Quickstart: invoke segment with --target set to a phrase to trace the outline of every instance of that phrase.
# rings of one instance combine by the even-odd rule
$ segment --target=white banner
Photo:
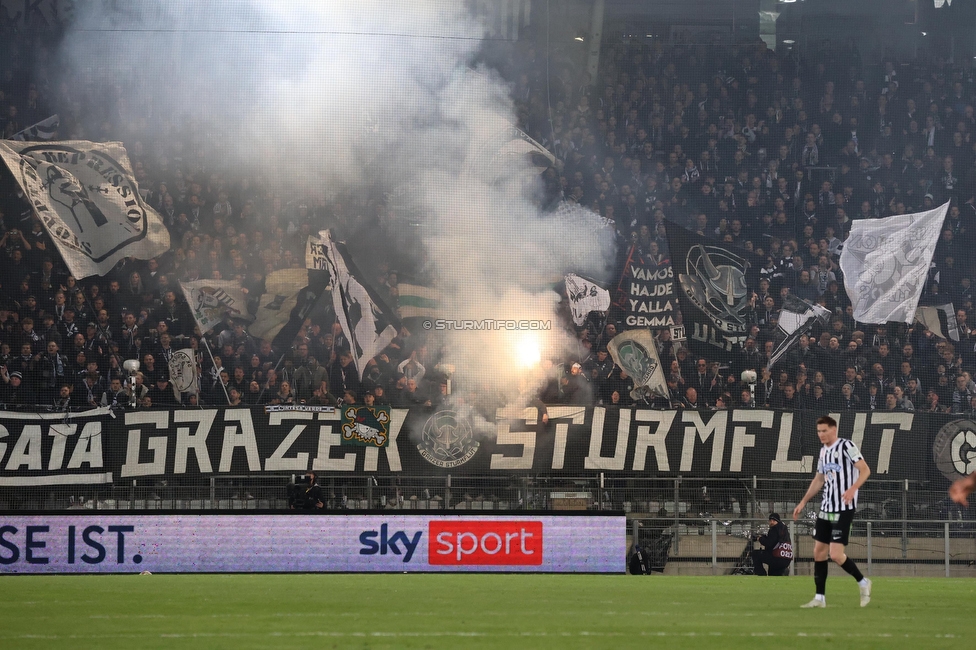
[[[79,279],[95,275],[105,275],[124,257],[150,259],[168,251],[170,244],[169,234],[158,214],[143,201],[126,153],[121,143],[95,143],[84,141],[70,141],[47,143],[0,141],[0,157],[11,171],[63,257],[72,274]]]
[[[855,221],[844,245],[840,260],[846,290],[854,308],[854,319],[859,322],[877,324],[892,322],[912,323],[949,206],[948,202],[938,208],[920,213],[893,216],[882,219]]]
[[[571,273],[565,276],[566,293],[570,302],[574,323],[578,326],[582,326],[588,314],[593,311],[603,312],[609,309],[611,301],[610,292],[593,282]]]
[[[174,352],[169,361],[169,372],[170,380],[176,399],[182,403],[182,393],[198,393],[197,378],[197,370],[196,357],[193,349],[186,348]]]
[[[200,329],[201,334],[205,334],[224,319],[225,315],[229,314],[234,317],[249,320],[253,319],[246,309],[246,299],[239,282],[232,280],[198,280],[187,282],[179,282],[196,323]]]

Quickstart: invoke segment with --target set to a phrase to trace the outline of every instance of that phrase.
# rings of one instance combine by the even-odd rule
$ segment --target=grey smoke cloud
[[[596,216],[581,208],[567,208],[557,214],[540,212],[538,171],[525,156],[498,156],[496,140],[516,119],[506,83],[491,71],[470,69],[485,27],[457,1],[398,2],[371,0],[356,2],[224,1],[119,3],[119,10],[105,14],[104,2],[80,5],[78,19],[59,54],[69,75],[120,80],[124,100],[120,113],[151,110],[151,117],[132,128],[131,137],[162,143],[185,122],[214,125],[213,136],[196,146],[217,149],[228,168],[262,172],[282,189],[333,196],[341,191],[380,186],[410,208],[409,215],[395,212],[387,226],[391,233],[401,233],[406,219],[419,224],[417,263],[442,291],[448,312],[460,318],[533,319],[553,324],[537,341],[550,354],[573,343],[557,321],[555,283],[566,270],[601,277],[612,255],[610,233]],[[519,366],[535,336],[500,332],[460,332],[447,335],[447,362],[457,367],[457,385],[512,390],[527,371]],[[382,261],[354,250],[364,271]]]

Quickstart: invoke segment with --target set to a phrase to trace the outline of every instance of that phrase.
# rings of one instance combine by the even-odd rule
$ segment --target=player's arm
[[[870,475],[871,472],[865,460],[861,458],[854,465],[858,472],[859,473],[857,481],[847,490],[842,494],[842,500],[846,503],[852,503],[859,489],[866,481]]]
[[[964,506],[968,506],[968,501],[967,496],[976,489],[976,471],[968,476],[957,480],[952,484],[949,490],[949,496],[954,502]]]
[[[817,494],[823,487],[825,480],[824,474],[818,472],[813,478],[807,491],[801,500],[795,508],[793,512],[793,517],[794,521],[798,519],[804,508],[811,498]]]

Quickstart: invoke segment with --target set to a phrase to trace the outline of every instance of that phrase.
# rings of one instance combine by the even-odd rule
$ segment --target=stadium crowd
[[[701,234],[752,251],[766,261],[757,286],[750,287],[753,321],[749,339],[729,363],[693,356],[664,330],[657,337],[675,402],[694,409],[746,406],[823,409],[906,409],[963,412],[976,408],[976,334],[968,329],[973,320],[973,257],[966,254],[976,239],[976,126],[974,69],[937,58],[864,65],[853,47],[815,56],[778,55],[760,43],[735,46],[683,42],[606,44],[595,84],[569,62],[547,78],[544,54],[529,41],[516,43],[501,72],[509,80],[521,127],[555,154],[557,163],[542,175],[553,197],[592,208],[614,224],[622,261],[633,248],[654,265],[669,265],[665,219]],[[322,228],[375,223],[388,208],[376,197],[308,195],[292,200],[257,176],[228,171],[203,124],[164,124],[154,138],[143,137],[148,107],[127,100],[127,86],[146,82],[137,75],[110,88],[78,79],[55,84],[49,31],[17,32],[9,18],[0,18],[0,131],[5,139],[56,112],[61,118],[59,138],[124,141],[146,201],[160,213],[171,235],[171,251],[155,260],[125,260],[109,275],[78,280],[70,276],[54,245],[7,173],[0,194],[0,401],[8,407],[80,408],[129,405],[124,360],[140,360],[135,393],[139,407],[175,407],[179,403],[168,383],[168,359],[180,347],[197,349],[201,368],[200,394],[182,396],[186,404],[335,404],[337,400],[406,406],[433,404],[446,393],[444,377],[436,372],[437,346],[406,330],[359,377],[334,316],[312,317],[288,350],[250,336],[244,323],[229,320],[207,336],[214,360],[207,355],[177,282],[199,279],[238,279],[251,296],[260,295],[267,272],[301,266],[304,237]],[[926,291],[952,297],[961,340],[943,341],[921,326],[868,326],[854,322],[838,264],[839,249],[855,219],[874,219],[933,207],[952,200]],[[545,403],[630,404],[633,381],[608,357],[607,342],[624,327],[613,311],[577,330],[580,352],[544,363],[548,375],[539,397]],[[790,293],[825,306],[834,314],[770,371],[765,370],[784,296]],[[378,265],[367,280],[394,302],[399,273]],[[751,368],[761,373],[754,390],[741,383],[740,372]]]

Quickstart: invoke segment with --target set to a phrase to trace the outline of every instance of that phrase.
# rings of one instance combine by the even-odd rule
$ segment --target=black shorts
[[[837,513],[831,513],[819,512],[815,525],[814,540],[827,544],[834,543],[839,543],[846,546],[849,542],[850,532],[855,510],[848,510]]]

